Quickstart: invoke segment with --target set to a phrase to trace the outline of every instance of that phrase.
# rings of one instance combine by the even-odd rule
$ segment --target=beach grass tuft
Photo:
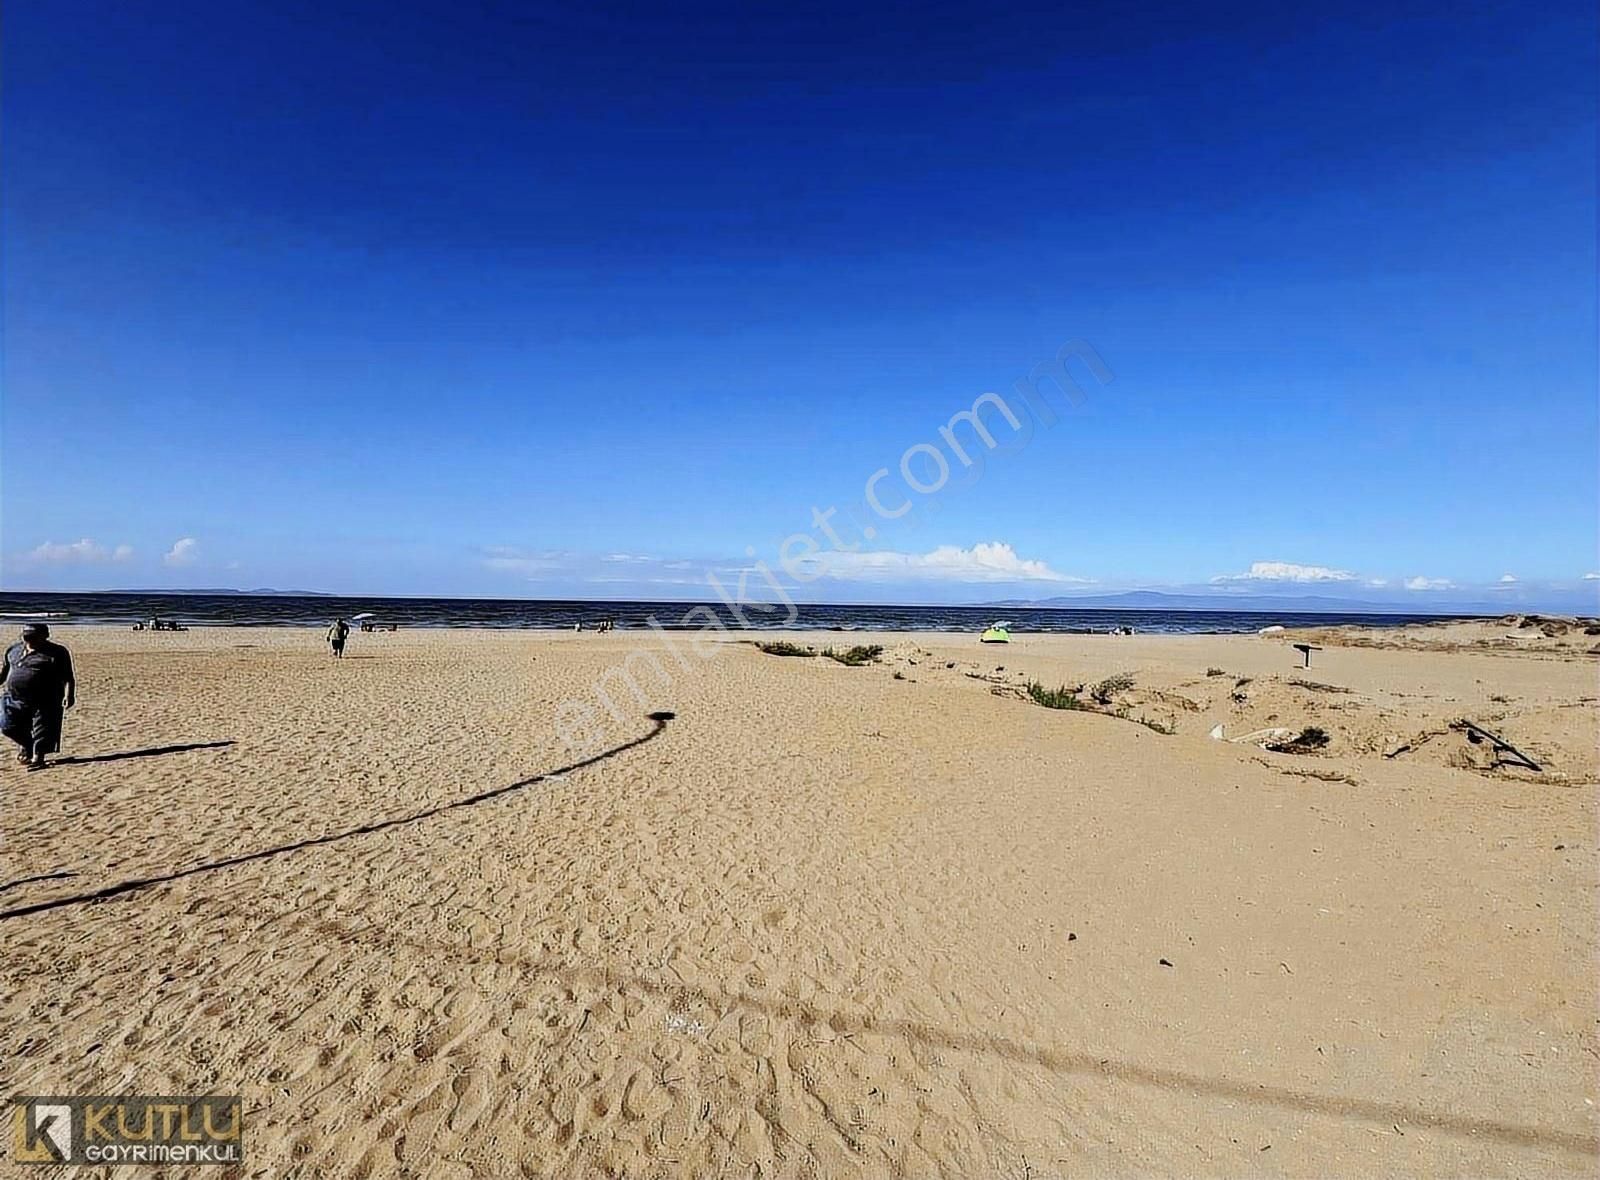
[[[1079,698],[1079,689],[1070,689],[1063,685],[1053,689],[1047,688],[1042,682],[1032,681],[1027,685],[1027,693],[1034,702],[1044,707],[1056,709],[1083,710],[1089,708]]]
[[[841,651],[830,647],[820,653],[825,657],[847,666],[861,666],[876,661],[884,650],[880,645],[858,645]]]
[[[1134,686],[1135,681],[1133,675],[1126,673],[1119,673],[1097,683],[1089,692],[1095,702],[1103,706],[1108,706],[1116,694],[1129,690]]]
[[[757,642],[758,649],[766,654],[779,656],[794,657],[810,657],[816,655],[814,649],[798,645],[788,641]]]

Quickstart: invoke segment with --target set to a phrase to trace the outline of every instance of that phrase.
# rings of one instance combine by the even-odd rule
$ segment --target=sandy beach
[[[77,661],[81,704],[69,714],[62,762],[43,773],[0,772],[0,1080],[6,1093],[241,1093],[249,1176],[1034,1177],[1081,1175],[1593,1175],[1599,1165],[1600,994],[1596,944],[1597,639],[1578,628],[1496,623],[1254,636],[1019,636],[1002,648],[957,635],[791,634],[797,644],[881,644],[868,665],[769,655],[731,636],[709,658],[639,635],[426,630],[356,636],[337,662],[313,630],[56,628]],[[597,746],[574,754],[554,719],[636,649],[656,652],[670,684],[639,659]],[[1027,683],[1085,688],[1121,672],[1134,678],[1100,711],[1047,709],[1028,699]],[[1271,728],[1323,730],[1327,746],[1295,754],[1228,739]],[[1542,769],[1517,766],[1451,724],[1466,718],[1503,737]],[[1321,646],[1305,669],[1291,641]]]

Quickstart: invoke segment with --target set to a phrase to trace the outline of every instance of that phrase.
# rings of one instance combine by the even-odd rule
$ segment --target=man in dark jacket
[[[21,642],[10,647],[0,659],[0,730],[20,747],[19,760],[31,770],[44,769],[46,756],[59,750],[64,709],[75,705],[75,682],[70,655],[65,647],[50,641],[46,624],[30,624],[23,626]]]

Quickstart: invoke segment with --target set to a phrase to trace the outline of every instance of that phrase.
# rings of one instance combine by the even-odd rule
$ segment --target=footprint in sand
[[[479,1069],[470,1071],[456,1078],[452,1086],[458,1100],[449,1120],[450,1130],[463,1135],[468,1134],[481,1120],[491,1101],[493,1087],[487,1071]]]
[[[741,1018],[739,1030],[739,1042],[746,1051],[759,1056],[764,1055],[772,1042],[766,1018],[761,1016],[748,1015]]]
[[[771,1165],[774,1153],[772,1129],[765,1120],[756,1113],[747,1111],[742,1116],[738,1127],[733,1137],[733,1149],[741,1164],[759,1168],[764,1173]]]
[[[699,1123],[703,1108],[697,1087],[687,1085],[681,1088],[669,1088],[670,1105],[659,1125],[659,1134],[662,1145],[669,1150],[679,1150],[692,1139]]]
[[[661,1117],[672,1105],[672,1098],[666,1087],[660,1085],[648,1070],[640,1069],[629,1080],[623,1101],[623,1112],[631,1119],[653,1121]]]

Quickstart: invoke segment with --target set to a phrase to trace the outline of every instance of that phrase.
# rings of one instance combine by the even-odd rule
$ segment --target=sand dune
[[[214,630],[172,635],[62,626],[82,679],[62,765],[37,776],[7,770],[0,884],[0,1078],[7,1093],[236,1092],[245,1095],[249,1176],[541,1176],[1592,1175],[1596,1169],[1600,988],[1596,981],[1597,666],[1583,634],[1505,638],[1501,623],[1396,632],[1328,631],[1309,671],[1282,637],[1022,637],[1001,649],[960,636],[849,636],[886,649],[867,667],[767,655],[732,639],[709,661],[660,656],[672,683],[632,665],[645,690],[591,752],[564,748],[552,719],[643,641],[638,636],[460,632],[359,635],[336,663],[308,630]],[[1087,686],[1121,671],[1135,679],[1104,712],[1050,711],[1024,699],[1027,681]],[[1274,726],[1325,730],[1326,750],[1298,756],[1210,738],[1218,724],[1227,738]],[[1450,725],[1465,717],[1491,728],[1543,766],[1538,773],[1504,764]]]

